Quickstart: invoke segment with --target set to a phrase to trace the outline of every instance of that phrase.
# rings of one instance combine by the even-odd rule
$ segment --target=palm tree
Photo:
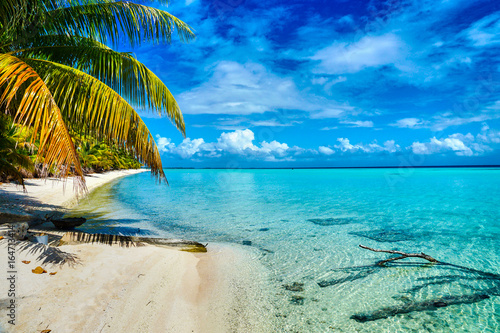
[[[24,187],[23,174],[18,170],[20,169],[31,173],[34,169],[32,161],[28,156],[19,151],[18,146],[16,142],[20,134],[20,129],[13,125],[7,117],[3,115],[0,115],[0,181],[11,178],[16,180]]]
[[[153,174],[161,180],[166,180],[162,168],[161,159],[153,137],[133,107],[152,110],[160,115],[167,115],[184,136],[185,130],[182,114],[172,94],[157,76],[135,58],[133,54],[116,52],[106,45],[116,46],[125,39],[132,47],[148,42],[156,44],[169,43],[175,29],[181,41],[189,41],[195,37],[189,26],[167,12],[135,3],[110,0],[1,0],[0,5],[0,110],[10,115],[16,123],[33,129],[32,142],[39,142],[37,159],[44,165],[43,170],[57,170],[60,176],[66,177],[73,168],[79,182],[79,189],[85,189],[83,173],[70,131],[90,136],[123,149],[150,167]]]

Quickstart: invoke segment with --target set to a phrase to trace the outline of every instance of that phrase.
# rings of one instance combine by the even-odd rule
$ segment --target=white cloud
[[[347,87],[369,87],[366,82],[371,81],[371,87],[383,85],[394,89],[393,81],[399,81],[403,84],[433,86],[439,90],[443,88],[437,82],[446,80],[448,87],[450,78],[462,77],[463,82],[453,81],[456,86],[462,88],[467,87],[466,82],[474,82],[475,74],[471,67],[486,60],[490,63],[488,72],[493,72],[490,51],[485,50],[484,46],[497,46],[500,41],[500,12],[494,13],[478,21],[463,31],[436,29],[443,24],[456,24],[449,18],[458,14],[467,17],[467,7],[473,3],[460,1],[462,5],[457,5],[458,1],[413,1],[405,1],[404,7],[388,9],[390,19],[386,20],[378,17],[369,18],[367,24],[352,28],[357,34],[346,34],[343,30],[337,31],[330,20],[309,24],[318,27],[318,31],[305,28],[300,36],[310,52],[308,58],[317,62],[312,71],[317,75],[334,74],[347,76],[348,82]],[[333,30],[329,35],[325,30],[329,28]],[[472,49],[468,43],[478,47]],[[356,103],[356,99],[351,99],[351,103]]]
[[[500,144],[500,131],[490,129],[487,124],[483,124],[481,132],[475,136],[470,133],[464,134],[456,133],[444,138],[431,137],[427,142],[415,141],[404,150],[393,140],[388,140],[379,145],[376,140],[368,144],[360,143],[352,144],[349,138],[337,138],[337,144],[320,146],[316,149],[307,149],[282,143],[275,140],[269,142],[265,141],[256,144],[254,132],[248,129],[222,133],[215,142],[206,142],[201,138],[195,139],[185,138],[177,147],[170,139],[155,135],[159,150],[164,154],[175,158],[198,160],[231,156],[250,160],[273,161],[291,161],[315,158],[319,160],[324,159],[339,158],[351,154],[390,154],[408,152],[421,155],[440,154],[454,154],[458,156],[477,156],[495,150]]]
[[[360,148],[360,146],[354,146],[350,144],[350,140],[346,138],[338,138],[337,141],[341,143],[340,144],[335,146],[335,148],[339,149],[342,151],[349,151],[356,150]]]
[[[463,143],[464,142],[457,138],[447,138],[440,144],[442,144],[447,148],[452,150],[456,152],[457,155],[462,155],[469,156],[473,155],[473,154],[472,150]]]
[[[328,108],[316,113],[311,113],[310,118],[314,119],[335,118],[340,118],[344,117],[348,115],[355,115],[360,113],[360,111],[355,108],[355,107],[347,105],[339,105],[334,108]]]
[[[254,133],[248,129],[243,130],[237,130],[233,132],[226,133],[222,133],[217,143],[217,148],[228,152],[234,154],[241,154],[247,149],[255,151],[259,149],[253,144],[254,137]]]
[[[327,156],[331,155],[335,153],[335,151],[328,147],[322,146],[321,145],[318,149],[319,153],[324,154],[322,155],[327,155]]]
[[[269,143],[265,142],[267,141],[262,141],[260,150],[261,152],[266,154],[277,155],[280,157],[284,157],[286,154],[290,147],[285,143],[280,143],[275,140]]]
[[[372,121],[341,121],[342,124],[345,124],[352,125],[352,127],[373,127],[374,125]]]
[[[496,12],[477,21],[468,28],[465,32],[467,36],[473,43],[473,45],[479,47],[492,45],[500,43],[500,12]]]
[[[481,131],[475,136],[470,133],[465,134],[457,133],[448,136],[448,137],[439,139],[435,137],[431,138],[428,142],[414,142],[411,146],[407,148],[416,154],[428,154],[453,153],[459,156],[477,156],[492,151],[498,147],[500,143],[500,131],[490,129],[490,127],[484,122]]]
[[[328,94],[329,94],[330,96],[332,87],[337,84],[340,83],[347,81],[347,78],[344,76],[339,76],[335,78],[323,77],[316,77],[311,80],[312,85],[319,85],[323,86],[323,90]]]
[[[317,78],[313,78],[311,81],[312,84],[317,85],[323,85],[329,81],[329,78],[327,77],[319,77]]]
[[[411,145],[411,150],[416,154],[427,154],[446,153],[451,151],[460,156],[470,156],[475,155],[471,148],[464,143],[464,141],[471,143],[475,139],[470,133],[465,136],[457,133],[449,136],[448,138],[442,139],[438,139],[435,137],[431,138],[429,142],[425,143],[415,142]]]
[[[495,119],[500,118],[500,112],[496,113],[488,113],[484,112],[477,115],[460,117],[461,116],[451,116],[447,113],[435,116],[434,119],[434,123],[429,127],[435,131],[441,131],[449,127],[462,125],[475,122],[483,122],[487,120]]]
[[[417,118],[403,118],[405,119],[401,119],[392,124],[389,125],[392,126],[403,128],[420,128],[424,126],[424,122],[421,120]]]
[[[343,152],[349,152],[353,153],[357,152],[372,153],[379,153],[384,152],[393,153],[400,150],[400,146],[396,144],[394,140],[390,140],[385,142],[383,146],[381,146],[375,142],[368,144],[364,144],[360,143],[353,145],[351,144],[349,139],[345,138],[338,138],[337,140],[340,144],[333,146]]]
[[[188,138],[187,138],[176,148],[179,155],[183,158],[189,158],[196,154],[205,143],[203,139],[201,138],[192,140]]]
[[[487,134],[487,140],[486,142],[496,143],[500,143],[500,131],[492,131]]]
[[[289,123],[281,123],[273,119],[270,120],[252,121],[251,120],[250,124],[257,127],[286,127],[293,126],[294,123],[301,123],[296,121]]]
[[[209,158],[220,157],[225,154],[240,156],[252,159],[261,159],[267,161],[291,160],[287,153],[293,153],[294,156],[298,156],[303,149],[296,147],[290,147],[285,143],[281,143],[275,140],[269,142],[263,141],[258,145],[254,144],[255,136],[250,129],[222,133],[216,142],[207,143],[201,138],[195,139],[185,138],[182,143],[177,146],[169,141],[171,140],[157,135],[157,142],[162,142],[160,152],[173,156],[177,156],[183,159],[198,158],[204,157]],[[158,143],[159,148],[161,143]]]
[[[495,119],[500,119],[500,101],[496,101],[488,106],[481,109],[475,110],[470,108],[467,103],[456,105],[455,110],[451,110],[437,114],[427,120],[415,118],[406,118],[402,119],[388,125],[403,128],[410,128],[415,129],[424,128],[428,128],[434,131],[441,131],[452,126],[457,126],[477,122],[482,122]],[[470,103],[475,103],[477,99],[469,99]]]
[[[239,115],[262,114],[266,112],[278,112],[282,110],[297,110],[309,112],[312,119],[355,117],[364,111],[345,102],[338,102],[331,98],[327,98],[316,95],[309,90],[300,91],[292,78],[279,76],[267,70],[263,65],[256,63],[248,63],[242,64],[230,61],[221,61],[208,69],[212,69],[212,75],[206,82],[191,90],[180,94],[177,99],[183,114],[212,114]],[[299,121],[291,122],[267,120],[248,120],[247,123],[254,126],[265,126],[269,127],[286,126],[291,126]],[[345,76],[331,79],[325,78],[318,78],[318,83],[325,82],[325,87],[329,89],[332,84],[345,81]],[[241,124],[238,128],[233,124],[219,124],[216,128],[226,130],[242,129]]]
[[[317,109],[313,104],[302,98],[300,93],[292,79],[275,75],[267,71],[265,67],[256,63],[241,64],[236,62],[224,61],[218,63],[212,68],[213,76],[200,86],[179,95],[178,101],[184,114],[233,114],[244,115],[256,113],[263,113],[269,111],[276,111],[280,109],[300,109],[305,111]]]
[[[156,136],[156,142],[158,149],[160,153],[169,151],[170,147],[175,145],[171,143],[171,139],[169,138],[161,137],[158,133]]]
[[[336,43],[317,52],[311,59],[321,61],[315,71],[321,73],[336,74],[355,73],[369,67],[378,67],[393,64],[404,56],[405,45],[394,33],[388,33],[380,36],[366,36],[354,43]]]
[[[213,151],[212,145],[205,143],[202,138],[196,139],[185,138],[182,143],[177,146],[173,143],[172,144],[170,138],[161,137],[158,133],[156,136],[156,140],[159,152],[161,153],[176,154],[185,159],[190,158],[197,153],[202,150],[209,151]]]
[[[481,133],[477,135],[477,141],[482,144],[490,144],[488,143],[499,144],[500,142],[500,131],[496,130],[492,130],[486,123],[484,123],[481,130]]]
[[[385,142],[384,143],[384,147],[387,152],[392,153],[393,153],[400,150],[400,146],[396,144],[394,140],[389,140]]]
[[[320,146],[317,150],[311,149],[306,149],[295,146],[291,147],[286,143],[281,143],[275,140],[270,142],[264,141],[255,144],[255,135],[250,129],[237,130],[232,132],[222,133],[216,142],[206,142],[202,139],[192,139],[188,138],[184,139],[182,143],[177,146],[169,141],[171,140],[157,135],[157,142],[162,142],[162,153],[183,159],[217,158],[224,155],[237,156],[243,158],[252,160],[275,161],[293,161],[299,159],[304,159],[322,156],[325,158],[333,155],[338,151],[345,153],[393,153],[401,149],[393,140],[387,141],[381,146],[375,142],[365,145],[360,143],[353,146],[347,138],[338,138],[339,145],[329,146]]]
[[[411,146],[411,149],[414,154],[431,154],[431,153],[426,144],[422,143],[418,142],[413,142]]]

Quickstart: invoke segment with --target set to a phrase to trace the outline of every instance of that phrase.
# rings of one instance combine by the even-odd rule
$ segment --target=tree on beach
[[[27,155],[20,152],[19,144],[23,145],[26,142],[19,142],[19,128],[13,126],[8,118],[4,115],[0,115],[0,179],[5,178],[12,178],[16,180],[24,187],[23,171],[31,172],[33,169],[33,164],[31,160]]]
[[[55,170],[59,176],[65,177],[72,172],[76,175],[78,190],[85,189],[82,167],[70,131],[89,136],[122,149],[150,167],[153,174],[161,180],[166,180],[162,167],[161,159],[153,137],[134,107],[151,110],[161,116],[168,116],[180,132],[185,135],[184,121],[179,106],[165,84],[132,54],[114,51],[109,45],[116,48],[120,43],[126,42],[133,47],[149,42],[155,44],[170,43],[174,29],[182,42],[187,42],[195,37],[188,25],[165,11],[135,3],[109,0],[1,0],[0,5],[0,111],[10,116],[14,122],[32,130],[31,140],[38,145],[37,161],[41,163],[45,174],[49,170]],[[168,0],[164,0],[160,3],[168,4]]]

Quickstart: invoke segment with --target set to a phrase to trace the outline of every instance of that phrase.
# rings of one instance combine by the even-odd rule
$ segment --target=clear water
[[[127,234],[147,234],[196,240],[203,243],[223,242],[250,249],[250,260],[258,260],[271,271],[271,281],[266,282],[274,298],[276,332],[500,332],[500,277],[450,266],[414,264],[423,260],[405,260],[411,264],[395,264],[382,268],[373,265],[391,255],[359,249],[359,244],[381,249],[424,252],[441,261],[500,275],[500,168],[438,168],[433,169],[352,169],[318,170],[166,170],[170,186],[159,185],[146,173],[129,176],[98,189],[77,207],[74,214],[92,215],[93,219],[83,230],[93,232],[113,232]],[[284,285],[302,286],[303,291],[289,291]]]

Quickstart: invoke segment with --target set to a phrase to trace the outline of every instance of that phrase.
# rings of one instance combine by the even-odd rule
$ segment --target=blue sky
[[[192,26],[198,36],[194,42],[183,44],[176,40],[170,45],[144,45],[134,50],[136,56],[163,80],[175,96],[185,117],[187,137],[183,138],[167,119],[160,119],[147,112],[141,114],[157,141],[165,167],[217,167],[404,166],[500,164],[500,1],[446,0],[334,1],[174,0],[168,7],[159,6]]]

